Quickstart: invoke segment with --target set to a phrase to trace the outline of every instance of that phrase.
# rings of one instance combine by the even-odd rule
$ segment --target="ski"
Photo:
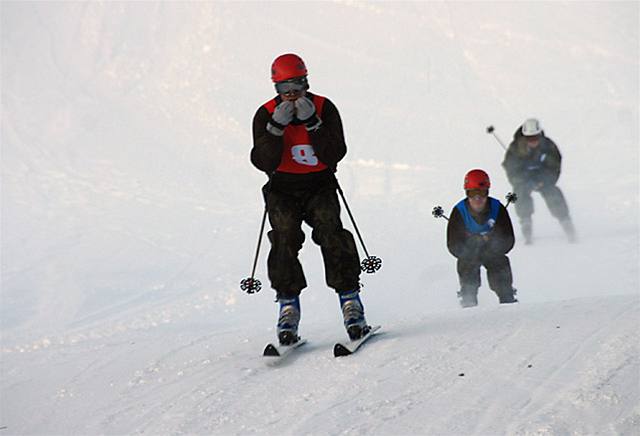
[[[381,327],[379,324],[370,328],[369,332],[362,337],[362,338],[344,343],[336,343],[334,347],[334,357],[346,356],[356,352],[361,346],[363,344],[377,332]]]
[[[267,344],[264,350],[263,355],[271,360],[281,360],[291,353],[295,349],[303,345],[307,342],[306,339],[300,339],[293,344],[289,345],[276,345],[272,343]]]

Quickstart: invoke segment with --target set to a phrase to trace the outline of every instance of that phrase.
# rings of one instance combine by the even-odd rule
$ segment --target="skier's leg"
[[[359,288],[360,265],[356,245],[352,234],[343,227],[340,217],[340,207],[335,189],[325,189],[312,196],[305,205],[305,221],[313,228],[312,235],[313,241],[321,247],[327,285],[338,292],[355,290]]]
[[[268,234],[271,244],[271,248],[268,258],[268,275],[271,282],[272,288],[276,290],[278,299],[287,299],[296,298],[306,286],[306,282],[302,268],[298,258],[298,254],[304,240],[304,234],[301,229],[302,215],[300,204],[296,198],[282,193],[272,191],[267,194],[267,203],[269,219],[272,229]]]
[[[532,244],[532,215],[534,212],[534,207],[533,200],[531,195],[532,191],[528,185],[524,184],[522,185],[514,185],[514,192],[517,196],[517,202],[514,204],[516,212],[519,218],[522,232],[526,244]]]
[[[357,250],[352,234],[343,228],[340,218],[340,207],[336,193],[334,189],[325,189],[312,196],[306,204],[305,211],[305,221],[313,228],[312,237],[313,241],[320,246],[323,258],[327,285],[336,290],[339,296],[345,327],[349,336],[353,340],[358,339],[369,331],[369,327],[365,318],[363,305],[359,293],[359,282],[360,268]]]
[[[569,212],[567,203],[562,192],[558,186],[554,185],[545,185],[539,190],[546,203],[552,215],[559,220],[565,219],[569,217]]]
[[[497,256],[494,256],[484,261],[483,264],[487,270],[487,274],[490,288],[495,292],[499,299],[500,303],[512,303],[517,302],[515,295],[516,292],[512,285],[513,279],[509,258],[505,255],[501,255]]]
[[[481,285],[480,270],[480,263],[474,260],[463,259],[459,258],[457,262],[457,269],[460,286],[460,290],[457,294],[462,307],[472,307],[477,305],[477,299],[478,289]]]
[[[569,214],[568,206],[565,198],[560,188],[555,185],[544,186],[540,191],[552,215],[558,219],[570,242],[575,242],[576,238],[575,230]]]

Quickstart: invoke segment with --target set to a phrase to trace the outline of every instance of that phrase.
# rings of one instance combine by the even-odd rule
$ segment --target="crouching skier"
[[[335,175],[337,164],[346,154],[346,147],[340,115],[335,105],[327,98],[308,92],[307,69],[302,59],[294,54],[285,54],[276,58],[271,67],[271,77],[278,95],[258,108],[253,120],[253,147],[251,151],[251,162],[270,177],[263,189],[271,230],[268,235],[271,245],[268,261],[268,275],[279,303],[277,335],[281,345],[291,345],[299,340],[298,332],[301,310],[299,295],[307,284],[298,256],[305,237],[301,227],[303,220],[312,228],[312,240],[321,247],[327,285],[337,291],[347,333],[352,340],[359,339],[369,331],[359,293],[360,264],[354,238],[342,225]]]
[[[481,284],[480,271],[481,265],[486,268],[490,288],[496,293],[501,303],[517,303],[515,296],[516,291],[512,286],[512,273],[509,260],[506,254],[514,247],[514,234],[512,224],[507,210],[497,199],[489,197],[490,179],[485,171],[478,169],[467,172],[464,181],[465,199],[461,200],[453,209],[449,218],[447,230],[447,245],[451,254],[457,258],[457,270],[461,287],[458,296],[462,307],[470,307],[478,305],[477,294]]]

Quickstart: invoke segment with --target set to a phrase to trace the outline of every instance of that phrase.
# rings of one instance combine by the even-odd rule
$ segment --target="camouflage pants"
[[[296,296],[307,286],[306,280],[297,254],[302,247],[305,237],[301,227],[303,220],[312,228],[312,240],[321,247],[327,285],[337,291],[356,289],[359,285],[360,268],[358,252],[352,234],[343,228],[340,216],[340,206],[335,188],[326,188],[316,191],[302,191],[290,193],[271,191],[266,193],[266,197],[269,219],[272,229],[268,234],[272,246],[268,258],[268,274],[272,287],[277,293],[278,298],[288,298]]]
[[[567,219],[569,216],[569,212],[567,204],[562,192],[556,185],[544,185],[539,191],[546,203],[552,215],[559,220]],[[531,216],[534,212],[534,206],[532,197],[533,187],[524,185],[520,186],[514,186],[514,190],[518,198],[516,203],[514,204],[517,214],[521,221],[530,220]]]
[[[457,264],[457,270],[461,287],[464,290],[477,290],[481,284],[480,267],[483,266],[487,269],[487,274],[490,288],[498,295],[511,292],[513,279],[509,259],[505,254],[484,259],[467,259],[459,258]]]

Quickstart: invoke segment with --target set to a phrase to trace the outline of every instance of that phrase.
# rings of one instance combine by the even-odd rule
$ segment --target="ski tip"
[[[352,354],[352,352],[343,345],[339,343],[336,343],[334,347],[334,357],[338,357],[345,356]]]
[[[280,356],[280,354],[277,349],[273,344],[268,344],[265,348],[263,354],[263,356],[267,356],[276,357]]]

